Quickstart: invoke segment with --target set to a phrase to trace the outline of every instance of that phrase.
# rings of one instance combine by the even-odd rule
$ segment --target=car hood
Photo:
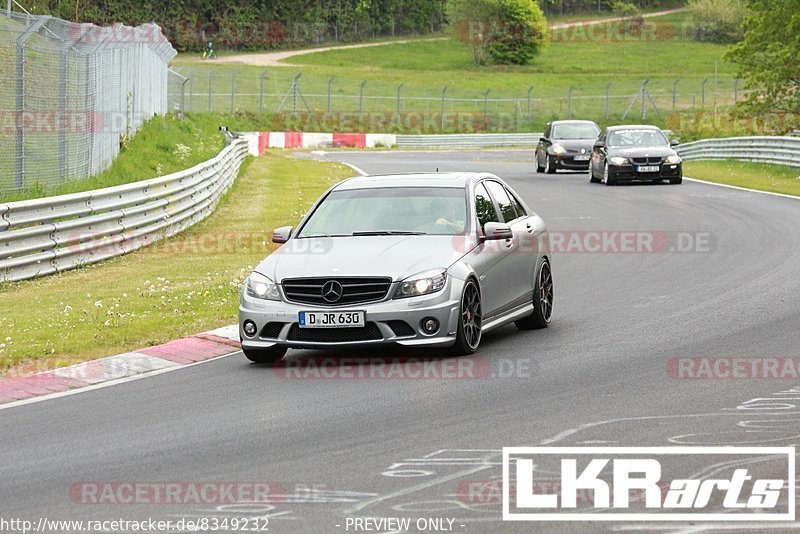
[[[675,154],[675,152],[672,148],[664,146],[658,146],[654,147],[610,147],[608,150],[608,156],[637,157],[664,157]]]
[[[595,142],[595,139],[568,139],[562,140],[558,139],[554,139],[553,142],[562,145],[567,151],[572,152],[580,152],[581,149],[584,149],[587,153],[591,152]]]
[[[371,236],[291,239],[259,264],[255,270],[279,283],[285,278],[341,276],[388,276],[396,281],[425,270],[437,268],[448,268],[468,251],[469,239],[464,236],[418,236]]]

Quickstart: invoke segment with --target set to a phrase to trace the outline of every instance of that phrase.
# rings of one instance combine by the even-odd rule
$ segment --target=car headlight
[[[666,158],[666,163],[671,164],[678,164],[682,162],[682,159],[677,155],[671,155]]]
[[[624,165],[628,163],[628,159],[624,157],[611,157],[607,160],[613,165]]]
[[[558,154],[563,154],[567,151],[566,150],[563,146],[557,143],[554,143],[551,148],[552,148],[553,153]]]
[[[439,291],[445,286],[446,278],[446,270],[441,269],[418,273],[407,278],[400,283],[395,293],[394,298],[405,298],[434,293]]]
[[[260,299],[271,300],[280,300],[280,296],[277,285],[269,278],[257,272],[252,272],[247,281],[247,294],[252,297]]]

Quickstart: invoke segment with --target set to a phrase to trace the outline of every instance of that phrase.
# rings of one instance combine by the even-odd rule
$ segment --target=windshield
[[[466,197],[463,188],[408,187],[404,188],[379,188],[332,191],[317,208],[296,237],[411,234],[455,235],[464,233],[467,219]]]
[[[593,139],[598,138],[599,130],[594,124],[580,123],[575,124],[558,124],[553,126],[552,138],[569,140],[572,139]]]
[[[646,129],[648,130],[620,130],[609,132],[607,146],[640,147],[669,146],[669,144],[666,138],[660,130]]]

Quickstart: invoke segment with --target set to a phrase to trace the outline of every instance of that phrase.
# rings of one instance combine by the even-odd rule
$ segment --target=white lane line
[[[367,173],[360,168],[352,164],[343,161],[339,161],[339,163],[346,165],[351,168],[360,175],[363,176],[368,176],[368,173]]]
[[[759,190],[751,189],[743,187],[702,180],[684,176],[684,179],[690,181],[704,184],[732,189],[749,192],[792,199],[796,200],[800,200],[800,196],[779,193]]]
[[[205,360],[183,365],[178,365],[145,373],[135,375],[65,391],[20,400],[0,405],[0,410],[2,410],[68,396],[73,395],[117,385],[144,378],[152,377],[170,372],[203,364],[241,352],[241,350],[234,350],[230,353],[221,355]]]

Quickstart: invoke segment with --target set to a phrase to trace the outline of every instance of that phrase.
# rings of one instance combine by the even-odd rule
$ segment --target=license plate
[[[637,172],[645,173],[654,172],[659,172],[661,167],[657,166],[638,166],[637,168]]]
[[[326,328],[349,327],[361,327],[365,326],[365,311],[301,311],[298,315],[298,323],[301,328]]]
[[[578,156],[574,156],[574,161],[587,161],[591,158],[590,157],[589,155],[576,155]]]

